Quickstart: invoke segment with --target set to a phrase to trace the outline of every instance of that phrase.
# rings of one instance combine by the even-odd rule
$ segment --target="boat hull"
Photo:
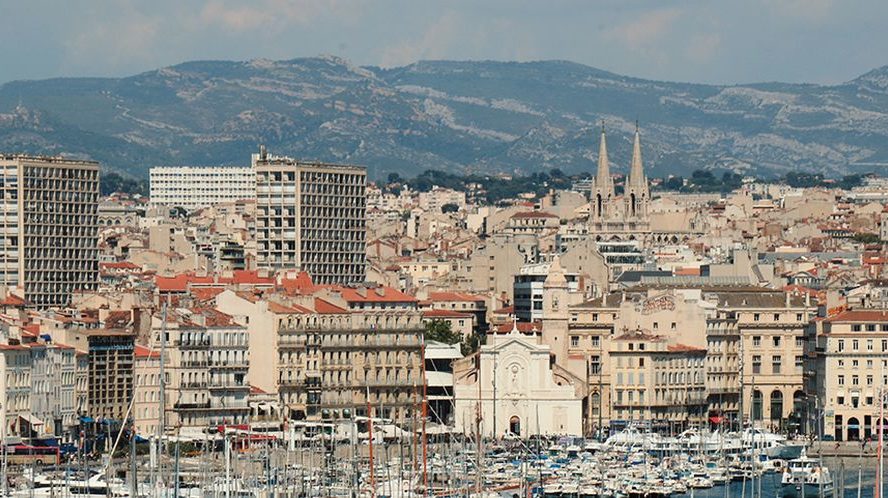
[[[816,484],[783,484],[781,487],[781,498],[800,498],[804,497],[809,498],[820,498],[821,486]],[[832,497],[834,489],[832,484],[822,486],[822,496],[827,497]]]

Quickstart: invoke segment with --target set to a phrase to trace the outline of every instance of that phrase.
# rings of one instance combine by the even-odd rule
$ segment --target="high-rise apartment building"
[[[37,157],[14,155],[0,155],[0,285],[23,288],[25,300],[37,307],[61,306],[68,302],[73,290],[94,290],[98,282],[98,225],[99,165],[95,162],[70,160],[52,157]]]
[[[272,270],[294,268],[306,271],[316,284],[342,284],[357,283],[365,281],[366,209],[366,169],[362,167],[302,162],[293,159],[268,155],[263,152],[254,158],[256,177],[257,205],[256,209],[257,267]]]
[[[181,207],[190,211],[223,203],[255,198],[256,192],[256,179],[252,167],[207,167],[174,166],[170,167],[154,167],[149,170],[151,206]]]

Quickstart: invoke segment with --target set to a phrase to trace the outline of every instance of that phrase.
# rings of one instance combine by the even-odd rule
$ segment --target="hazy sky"
[[[184,61],[199,59],[286,59],[332,53],[362,65],[397,66],[423,59],[571,60],[623,74],[654,79],[724,83],[771,81],[834,83],[847,81],[872,68],[888,64],[888,0],[715,0],[705,1],[561,0],[402,0],[146,0],[0,0],[0,82],[60,76],[127,75]]]

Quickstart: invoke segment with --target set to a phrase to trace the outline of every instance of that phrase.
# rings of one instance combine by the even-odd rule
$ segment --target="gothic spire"
[[[613,198],[615,194],[612,179],[610,173],[604,124],[602,123],[598,161],[598,168],[595,182],[597,189],[604,198]]]
[[[627,180],[627,186],[631,185],[640,187],[647,184],[647,180],[644,174],[640,141],[640,135],[638,127],[638,123],[636,120],[636,128],[634,138],[633,152],[630,170]]]

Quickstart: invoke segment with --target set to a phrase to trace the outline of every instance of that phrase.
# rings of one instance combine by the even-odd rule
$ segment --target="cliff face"
[[[556,167],[568,172],[593,171],[598,128],[602,119],[610,132],[609,148],[615,171],[626,171],[631,153],[631,132],[639,119],[648,174],[685,173],[695,169],[718,167],[763,174],[799,169],[835,174],[886,170],[888,155],[888,68],[877,69],[845,84],[834,86],[767,84],[720,86],[650,81],[626,77],[569,62],[421,62],[396,69],[362,68],[331,56],[284,61],[190,62],[125,78],[69,78],[8,83],[0,87],[0,151],[75,155],[99,160],[108,167],[141,176],[154,164],[245,164],[260,142],[274,152],[303,158],[364,164],[375,178],[394,171],[408,176],[424,170],[529,172]]]

